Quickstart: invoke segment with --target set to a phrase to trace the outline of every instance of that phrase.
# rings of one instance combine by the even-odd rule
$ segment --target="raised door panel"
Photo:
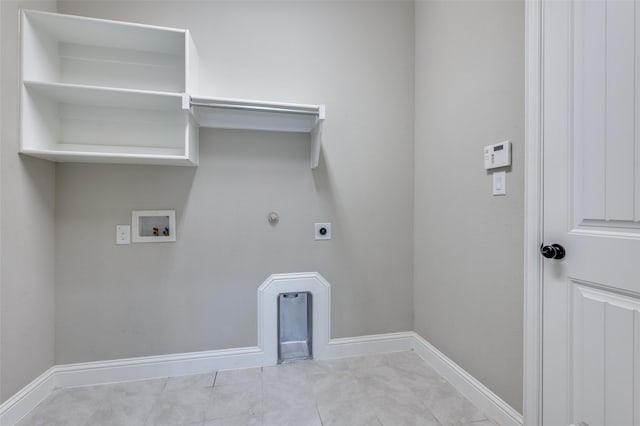
[[[637,373],[640,369],[640,299],[633,296],[612,293],[607,289],[600,289],[589,284],[573,281],[571,285],[573,289],[573,347],[571,352],[574,366],[573,373],[574,415],[575,423],[581,423],[588,425],[638,425],[640,420],[640,383]]]
[[[574,208],[573,212],[574,226],[586,228],[603,227],[618,229],[639,229],[640,213],[640,172],[639,165],[640,151],[636,129],[638,112],[636,91],[637,77],[636,63],[640,46],[636,43],[637,11],[636,2],[629,0],[613,0],[609,1],[578,1],[574,3],[573,72],[573,136]]]

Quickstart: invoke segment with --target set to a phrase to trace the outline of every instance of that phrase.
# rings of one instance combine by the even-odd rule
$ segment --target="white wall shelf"
[[[311,105],[269,102],[223,98],[213,98],[197,96],[192,96],[190,104],[195,119],[201,127],[231,129],[241,129],[309,133],[311,140],[311,169],[318,167],[322,133],[322,128],[325,117],[325,105]]]
[[[187,91],[193,89],[193,70],[197,63],[197,56],[189,31],[51,13],[24,10],[21,16],[22,67],[20,152],[52,161],[184,165],[198,165],[198,128],[189,111]]]
[[[318,166],[325,113],[323,105],[307,105],[189,96],[195,90],[198,64],[197,52],[188,30],[184,30],[44,12],[23,10],[21,16],[22,69],[21,106],[21,153],[55,161],[148,164],[198,165],[198,127],[208,127],[309,133],[311,141],[311,168]]]

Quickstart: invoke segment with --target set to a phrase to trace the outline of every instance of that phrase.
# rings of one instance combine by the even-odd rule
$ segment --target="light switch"
[[[506,195],[506,171],[501,171],[499,172],[493,172],[493,195]]]
[[[130,244],[131,239],[130,236],[130,225],[117,225],[116,228],[116,245]]]

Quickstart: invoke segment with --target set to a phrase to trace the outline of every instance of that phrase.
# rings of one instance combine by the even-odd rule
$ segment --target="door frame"
[[[541,425],[542,416],[542,262],[538,248],[542,242],[543,230],[543,179],[542,159],[543,145],[542,141],[543,111],[543,12],[545,0],[525,0],[525,173],[524,286],[523,408],[524,424],[528,426]]]

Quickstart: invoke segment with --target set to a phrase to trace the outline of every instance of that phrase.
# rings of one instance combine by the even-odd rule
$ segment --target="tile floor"
[[[366,425],[458,425],[493,426],[497,424],[489,419],[442,378],[412,351],[321,361],[302,361],[270,367],[217,371],[204,374],[104,385],[57,389],[17,425],[22,426],[44,425],[51,426],[109,425],[126,426],[151,425],[188,426],[258,425],[270,426],[345,425],[349,426]]]

